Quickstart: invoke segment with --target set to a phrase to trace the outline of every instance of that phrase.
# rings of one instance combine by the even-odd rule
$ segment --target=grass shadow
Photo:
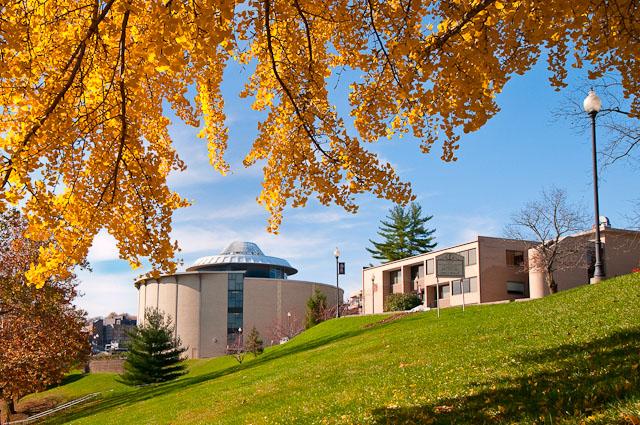
[[[79,407],[51,418],[44,423],[51,424],[60,424],[94,415],[110,409],[129,406],[142,401],[174,392],[194,385],[213,380],[241,371],[246,371],[281,358],[294,355],[319,348],[328,344],[352,338],[371,330],[363,326],[352,330],[334,333],[325,337],[315,339],[301,343],[296,343],[295,339],[276,349],[268,351],[255,359],[220,370],[195,376],[187,376],[171,382],[138,388],[111,396],[98,398]],[[376,329],[394,324],[394,321],[377,324]]]
[[[58,383],[48,388],[49,389],[50,389],[70,384],[79,380],[83,378],[86,374],[78,372],[76,373],[72,373],[67,375]]]
[[[510,378],[499,378],[481,383],[471,383],[466,395],[440,399],[433,403],[407,408],[381,408],[373,410],[374,424],[444,424],[467,423],[479,424],[490,423],[556,423],[563,418],[592,414],[602,410],[610,403],[640,395],[640,328],[630,331],[621,332],[584,344],[567,344],[556,348],[523,354],[513,359],[524,371],[533,368],[536,372]]]

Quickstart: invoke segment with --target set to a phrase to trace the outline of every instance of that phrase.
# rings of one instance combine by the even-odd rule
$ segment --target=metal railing
[[[14,421],[6,422],[6,425],[21,424],[26,424],[43,418],[47,416],[52,414],[74,406],[91,399],[97,397],[100,393],[98,392],[89,394],[77,399],[64,403],[52,409],[33,415],[28,418]]]

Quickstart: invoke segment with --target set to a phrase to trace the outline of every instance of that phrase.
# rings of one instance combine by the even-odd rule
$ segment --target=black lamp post
[[[591,116],[592,132],[592,156],[593,176],[594,198],[595,222],[595,259],[594,274],[592,279],[592,283],[600,282],[604,277],[601,255],[600,222],[598,186],[597,163],[596,138],[596,116],[601,109],[602,103],[600,99],[593,90],[590,90],[588,95],[584,100],[583,104],[584,110]]]
[[[339,282],[339,262],[340,250],[336,247],[334,251],[334,255],[336,260],[336,318],[340,318],[340,313],[339,311],[340,307]]]

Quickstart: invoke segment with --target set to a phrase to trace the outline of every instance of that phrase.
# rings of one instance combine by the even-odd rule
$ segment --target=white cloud
[[[351,214],[345,212],[331,211],[325,211],[313,212],[301,211],[295,214],[291,214],[289,217],[285,217],[285,220],[289,220],[299,222],[304,222],[310,225],[319,224],[325,224],[339,222],[347,220],[350,218]]]
[[[458,215],[445,215],[434,218],[437,222],[435,226],[437,228],[436,239],[440,247],[444,247],[467,242],[475,239],[478,235],[487,236],[500,236],[502,227],[495,218],[489,215],[470,215],[466,216]]]
[[[107,261],[119,259],[119,255],[116,243],[116,239],[103,228],[95,237],[92,245],[89,251],[87,259],[91,262]]]
[[[186,226],[176,226],[171,236],[178,241],[182,249],[181,254],[186,255],[192,254],[213,255],[218,253],[228,246],[232,241],[250,241],[256,243],[263,251],[267,255],[290,259],[316,258],[319,254],[318,247],[326,246],[332,249],[333,245],[329,236],[331,229],[327,228],[325,232],[309,232],[308,228],[299,231],[276,235],[268,233],[264,227],[237,227],[218,225],[213,225],[205,227],[190,225]]]
[[[80,282],[78,289],[82,295],[75,300],[75,304],[79,307],[88,312],[89,317],[104,316],[113,311],[137,314],[137,291],[133,283],[135,277],[139,274],[138,271],[131,271],[120,273],[103,273],[99,274],[94,272],[80,271],[77,278]]]
[[[237,220],[266,214],[265,210],[253,199],[238,204],[234,204],[226,207],[218,208],[213,208],[205,204],[196,204],[176,212],[174,222],[177,223],[185,222],[200,221],[205,224],[209,221],[232,220]]]

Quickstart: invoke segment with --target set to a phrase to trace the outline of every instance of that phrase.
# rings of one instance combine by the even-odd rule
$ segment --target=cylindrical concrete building
[[[304,320],[307,301],[317,289],[324,293],[330,307],[335,307],[336,287],[320,283],[292,280],[287,277],[298,272],[286,260],[265,255],[256,244],[249,242],[234,242],[220,254],[201,258],[184,272],[163,276],[157,279],[143,278],[135,283],[139,291],[138,310],[139,323],[143,325],[145,309],[157,308],[172,318],[177,336],[181,339],[182,345],[188,348],[187,353],[190,358],[202,358],[226,355],[229,344],[233,343],[243,331],[247,333],[255,326],[267,344],[300,326]],[[343,290],[338,295],[343,298]]]

